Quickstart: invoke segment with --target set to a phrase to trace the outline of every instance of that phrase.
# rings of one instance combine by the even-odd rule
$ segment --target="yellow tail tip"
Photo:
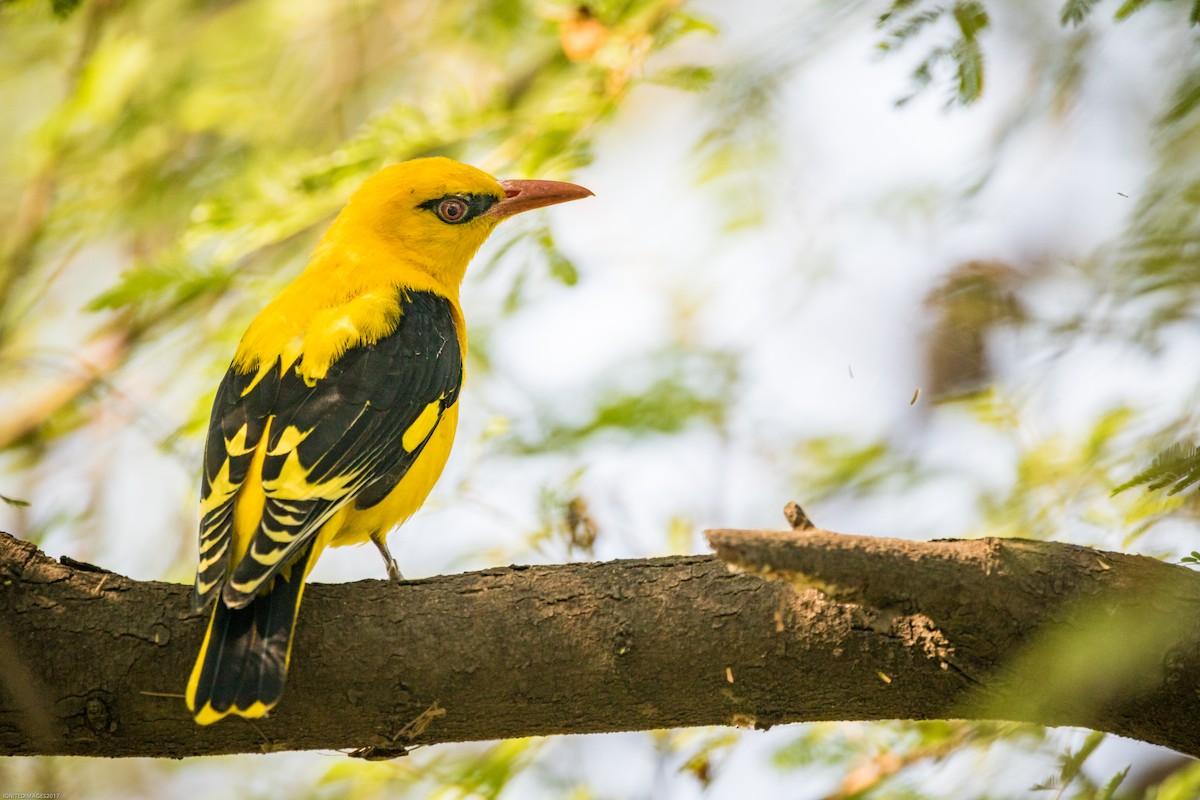
[[[189,703],[189,710],[193,711],[194,721],[199,725],[210,725],[230,715],[235,715],[250,719],[265,717],[274,706],[257,701],[246,708],[241,708],[233,706],[224,711],[216,711],[208,701],[198,710],[193,709]]]

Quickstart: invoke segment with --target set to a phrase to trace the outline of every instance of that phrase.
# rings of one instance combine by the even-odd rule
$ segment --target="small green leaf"
[[[1156,455],[1150,466],[1129,480],[1113,489],[1111,494],[1115,495],[1130,488],[1145,485],[1148,490],[1155,491],[1170,487],[1168,494],[1177,494],[1200,480],[1200,448],[1193,444],[1177,443]]]
[[[537,437],[516,439],[511,444],[515,452],[536,453],[571,450],[597,435],[614,435],[633,438],[677,434],[695,423],[718,427],[723,424],[729,407],[736,376],[726,355],[718,351],[687,354],[668,350],[652,359],[654,379],[647,384],[636,385],[620,379],[603,391],[588,420],[574,423],[563,420],[547,419]],[[646,363],[631,368],[629,372],[640,372]]]
[[[957,99],[960,104],[967,105],[978,100],[982,93],[984,80],[984,72],[983,53],[974,39],[966,38],[957,43],[952,50],[952,54],[957,66]]]
[[[984,29],[989,25],[989,17],[983,5],[975,0],[965,0],[957,2],[952,12],[961,32],[965,38],[973,39]]]
[[[896,15],[903,12],[915,4],[916,0],[895,0],[889,10],[880,15],[877,21],[877,25],[881,26],[887,22]]]
[[[170,254],[156,262],[138,264],[122,274],[117,283],[90,301],[86,307],[91,311],[130,307],[143,310],[154,303],[163,302],[172,307],[179,307],[200,296],[221,291],[228,285],[232,273],[224,269],[212,268],[200,269],[176,254]]]
[[[576,286],[579,278],[578,271],[573,262],[556,250],[555,252],[548,254],[548,266],[551,276],[567,286]]]
[[[82,3],[82,0],[51,0],[51,7],[55,16],[62,20],[64,20],[77,10]]]
[[[1113,777],[1103,788],[1097,796],[1096,800],[1111,800],[1116,792],[1127,776],[1131,768],[1127,766],[1125,769],[1117,773]]]
[[[702,91],[708,88],[714,78],[713,70],[707,67],[699,66],[680,66],[660,71],[650,78],[650,82],[688,91]]]
[[[1060,16],[1061,24],[1065,26],[1069,24],[1077,26],[1082,23],[1089,13],[1092,11],[1098,0],[1067,0],[1062,9]]]
[[[31,502],[0,494],[0,501],[14,507],[21,508],[29,507]]]
[[[1124,20],[1139,10],[1147,4],[1150,0],[1126,0],[1117,10],[1113,17],[1118,20]]]
[[[560,251],[555,243],[549,228],[543,228],[538,234],[536,238],[537,243],[542,250],[550,275],[566,286],[575,286],[578,282],[578,271],[573,262]]]
[[[716,36],[720,31],[712,22],[684,11],[676,11],[661,25],[654,32],[656,42],[659,47],[664,47],[685,36],[695,33]]]
[[[1059,773],[1031,788],[1038,791],[1057,790],[1061,796],[1063,792],[1079,775],[1085,762],[1106,737],[1105,732],[1093,731],[1087,737],[1078,750],[1073,752],[1069,750],[1059,757]]]
[[[527,270],[521,270],[514,278],[502,304],[502,313],[506,316],[513,314],[521,307],[524,297],[524,290],[527,277]]]
[[[673,16],[673,21],[680,26],[681,30],[686,33],[697,32],[716,36],[719,32],[719,29],[713,22],[685,11],[677,11]]]

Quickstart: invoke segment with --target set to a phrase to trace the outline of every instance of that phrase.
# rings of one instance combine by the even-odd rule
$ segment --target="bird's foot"
[[[389,580],[393,582],[398,583],[404,580],[403,576],[399,569],[397,564],[394,559],[387,562],[387,572]]]
[[[390,581],[397,583],[405,580],[398,567],[397,563],[391,554],[383,537],[372,537],[372,541],[378,549],[385,563],[388,577]]]

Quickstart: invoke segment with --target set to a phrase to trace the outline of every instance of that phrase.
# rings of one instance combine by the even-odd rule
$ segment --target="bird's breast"
[[[445,467],[453,442],[457,425],[458,407],[456,403],[445,410],[420,454],[393,490],[379,503],[364,509],[350,508],[339,531],[330,543],[335,547],[366,542],[376,531],[385,533],[406,520],[423,504]],[[404,446],[399,439],[392,446],[399,448]]]

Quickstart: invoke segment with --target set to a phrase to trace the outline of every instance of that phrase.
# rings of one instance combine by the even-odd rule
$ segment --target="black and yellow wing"
[[[278,361],[268,370],[242,375],[231,367],[217,394],[210,423],[201,496],[200,557],[193,599],[197,608],[205,607],[220,590],[225,604],[237,609],[250,603],[257,591],[299,556],[324,523],[347,502],[366,509],[382,500],[395,487],[420,454],[444,412],[456,402],[464,373],[454,312],[448,299],[429,292],[396,290],[400,314],[394,331],[376,342],[350,348],[330,366],[325,376],[308,384],[294,366],[285,371]],[[262,514],[243,556],[233,565],[234,500],[254,464],[256,450],[265,436],[266,448],[258,457],[261,463]]]

